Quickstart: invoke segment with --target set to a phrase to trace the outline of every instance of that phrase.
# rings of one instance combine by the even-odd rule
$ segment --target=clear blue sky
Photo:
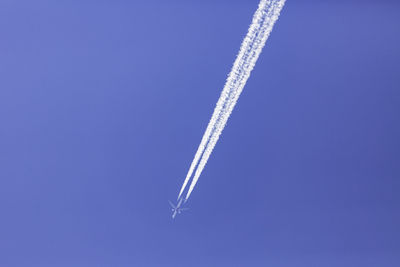
[[[207,266],[364,266],[400,266],[400,122],[400,5],[394,1],[288,1],[205,170],[187,204],[190,210],[173,221],[167,200],[175,200],[259,0],[156,1],[88,0],[54,1],[47,0],[27,1],[2,0],[0,4],[0,266],[10,267]]]

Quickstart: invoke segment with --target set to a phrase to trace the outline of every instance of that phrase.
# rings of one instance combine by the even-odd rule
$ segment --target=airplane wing
[[[172,201],[168,201],[172,208],[176,209],[176,207],[170,202]]]
[[[180,208],[181,211],[188,210],[190,209],[188,208]]]

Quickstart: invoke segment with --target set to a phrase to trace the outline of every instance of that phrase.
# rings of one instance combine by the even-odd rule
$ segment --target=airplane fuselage
[[[172,213],[172,218],[175,218],[176,215],[181,213],[181,209],[180,207],[182,203],[183,199],[181,198],[178,202],[177,206],[175,207],[170,201],[170,206],[171,204],[173,215]]]

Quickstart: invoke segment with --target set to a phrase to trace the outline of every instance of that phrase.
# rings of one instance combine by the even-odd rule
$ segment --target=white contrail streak
[[[181,196],[197,165],[197,168],[189,189],[184,200],[188,199],[202,172],[218,140],[235,105],[265,44],[286,0],[261,0],[255,13],[247,34],[243,41],[238,54],[216,106],[214,112],[203,137],[179,194],[178,199]]]

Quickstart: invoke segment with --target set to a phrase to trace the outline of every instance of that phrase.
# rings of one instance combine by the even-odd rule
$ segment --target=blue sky
[[[212,156],[187,204],[191,209],[173,222],[167,200],[175,200],[257,5],[258,1],[114,1],[19,1],[3,0],[0,7],[0,266],[313,266],[400,266],[400,163],[400,78],[399,74],[400,46],[400,5],[394,1],[288,1],[274,29]]]

